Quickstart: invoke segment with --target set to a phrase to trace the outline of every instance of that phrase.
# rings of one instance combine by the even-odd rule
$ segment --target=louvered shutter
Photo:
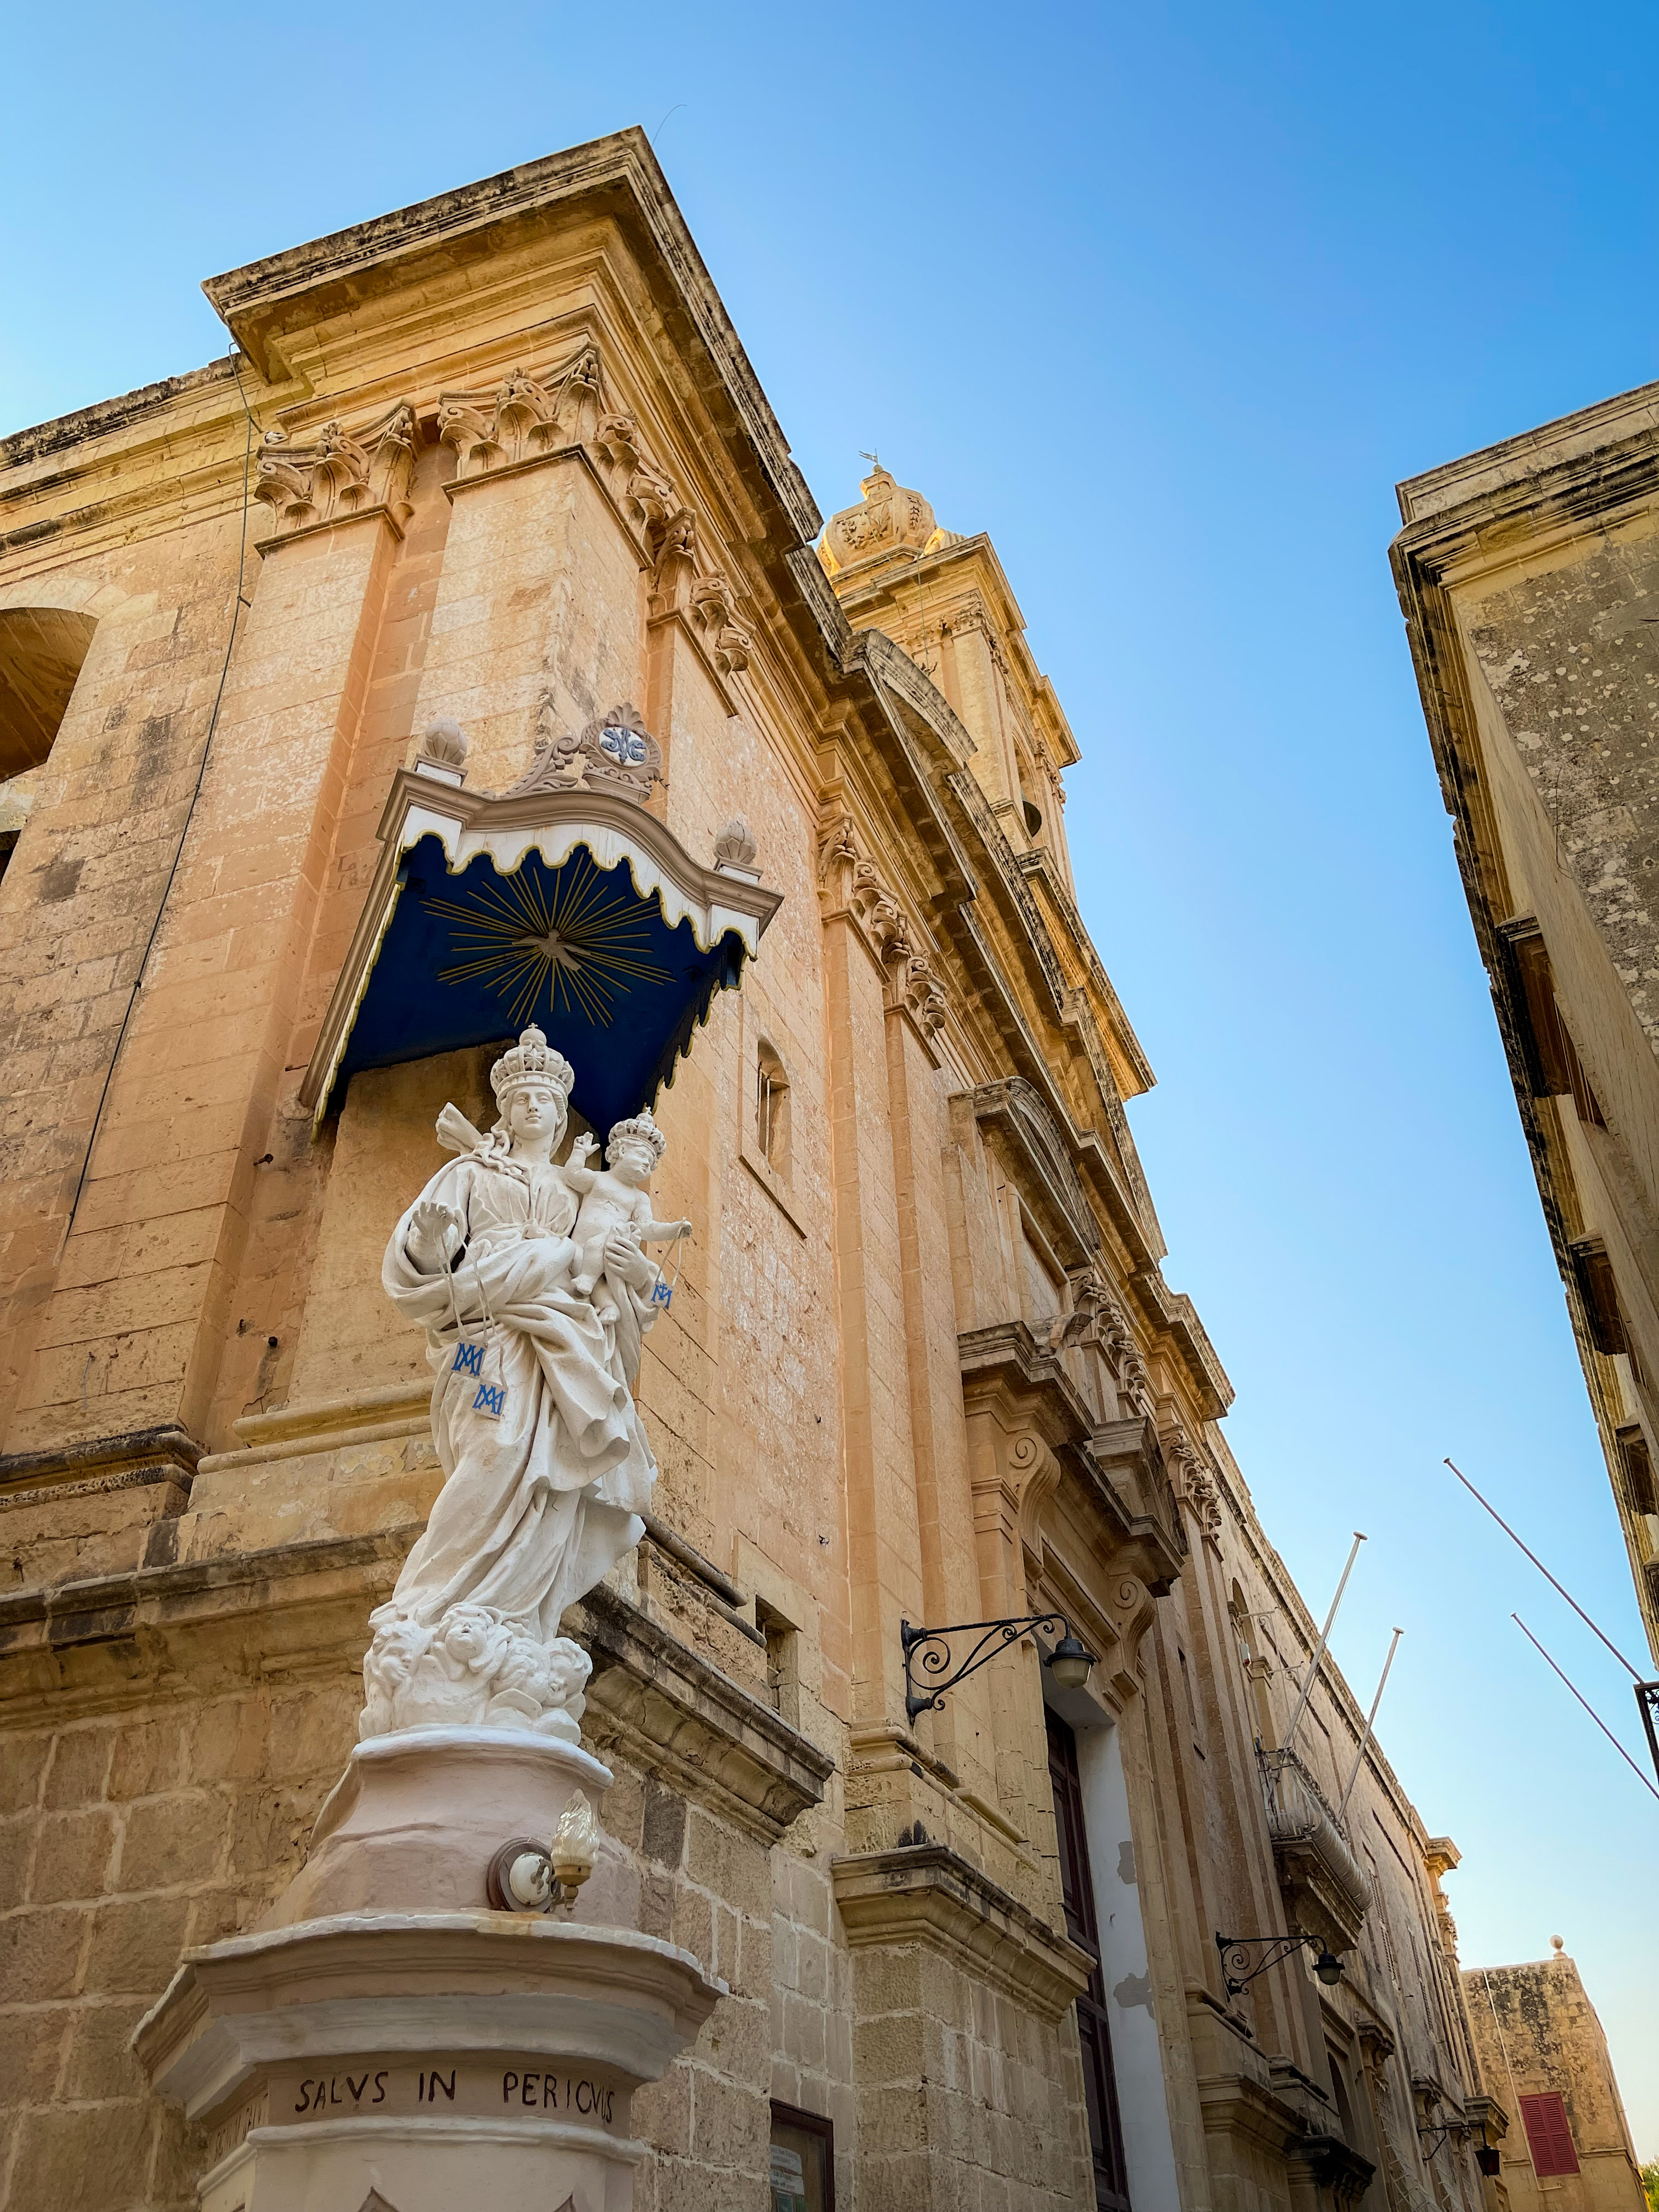
[[[1580,2168],[1562,2096],[1558,2092],[1520,2096],[1522,2115],[1536,2174],[1540,2179],[1577,2174]]]

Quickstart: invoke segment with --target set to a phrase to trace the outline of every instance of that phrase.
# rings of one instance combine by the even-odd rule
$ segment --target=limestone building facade
[[[1654,988],[1659,939],[1651,878],[1659,860],[1654,750],[1659,710],[1659,386],[1649,385],[1409,480],[1397,489],[1404,526],[1392,548],[1395,574],[1460,866],[1612,1481],[1650,1648],[1659,1662],[1659,1088]],[[1652,1743],[1659,1686],[1643,1698]]]
[[[490,1060],[526,1017],[604,1028],[581,993],[608,975],[611,1054],[639,1053],[638,1005],[660,987],[684,1013],[633,1079],[669,1139],[655,1203],[694,1225],[644,1352],[638,1395],[662,1471],[645,1541],[566,1621],[593,1657],[585,1733],[616,1772],[601,1817],[628,1856],[641,1929],[680,1944],[727,1988],[690,2053],[634,2101],[642,2206],[1240,2212],[1496,2205],[1481,2160],[1506,2118],[1471,2039],[1441,1881],[1457,1853],[1425,1831],[1334,1665],[1255,1513],[1220,1428],[1232,1389],[1190,1301],[1164,1281],[1163,1240],[1124,1110],[1152,1075],[1077,909],[1061,780],[1080,755],[988,539],[940,528],[924,498],[878,470],[825,529],[643,136],[629,131],[230,273],[206,287],[237,349],[220,362],[0,441],[0,1029],[5,1054],[0,1639],[3,2199],[170,2212],[272,2118],[249,2106],[185,2119],[149,2090],[131,2039],[188,1950],[257,1925],[292,1878],[352,1741],[368,1630],[439,1489],[422,1346],[377,1287],[387,1231],[442,1158],[434,1127],[447,1104],[482,1127]],[[511,908],[532,859],[563,899],[575,868],[629,872],[636,901],[671,862],[738,951],[674,969],[562,908]],[[1081,1687],[1048,1666],[1055,1626],[1020,1630],[934,1709],[915,1710],[904,1627],[933,1627],[1061,1616],[1093,1658]],[[575,790],[586,842],[558,843]]]
[[[1467,1970],[1462,1976],[1471,2031],[1486,2077],[1499,2085],[1517,2123],[1502,2146],[1502,2179],[1514,2212],[1532,2212],[1547,2203],[1570,2212],[1644,2212],[1647,2201],[1618,2086],[1598,2016],[1560,1937],[1556,1936],[1549,1960],[1501,1967]]]

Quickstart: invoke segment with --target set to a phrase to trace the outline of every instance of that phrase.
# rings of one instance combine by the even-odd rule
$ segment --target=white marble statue
[[[591,1135],[578,1139],[564,1168],[565,1179],[581,1200],[573,1232],[578,1248],[579,1268],[572,1285],[580,1294],[592,1297],[600,1319],[610,1319],[625,1301],[624,1287],[611,1288],[605,1282],[605,1251],[613,1231],[622,1228],[634,1243],[672,1242],[690,1234],[689,1219],[665,1222],[654,1219],[647,1186],[665,1147],[665,1139],[648,1111],[612,1125],[605,1148],[606,1169],[599,1171],[586,1164],[597,1142]]]
[[[579,1181],[590,1194],[610,1179],[578,1167],[572,1176],[552,1160],[565,1130],[573,1069],[533,1026],[494,1066],[491,1079],[501,1119],[483,1137],[451,1105],[439,1119],[440,1140],[461,1155],[435,1175],[394,1229],[383,1261],[383,1286],[399,1310],[424,1328],[435,1376],[431,1425],[446,1482],[388,1602],[372,1614],[360,1737],[429,1724],[507,1726],[577,1741],[590,1662],[580,1646],[559,1633],[562,1614],[639,1541],[658,1470],[631,1396],[659,1269],[640,1248],[644,1182],[660,1152],[659,1132],[630,1210],[614,1206],[603,1230],[594,1208],[591,1253],[576,1243]]]

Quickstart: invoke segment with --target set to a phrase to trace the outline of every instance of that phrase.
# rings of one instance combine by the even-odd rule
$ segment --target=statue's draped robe
[[[431,1426],[446,1480],[423,1534],[410,1552],[386,1613],[403,1614],[430,1628],[455,1604],[483,1606],[546,1644],[557,1635],[562,1613],[640,1540],[657,1470],[630,1394],[651,1310],[647,1298],[619,1284],[621,1312],[606,1323],[568,1286],[576,1200],[556,1167],[532,1165],[507,1156],[497,1139],[443,1168],[415,1202],[438,1201],[460,1216],[465,1243],[449,1273],[420,1274],[407,1255],[413,1205],[395,1228],[383,1261],[383,1286],[401,1312],[426,1328],[435,1376]],[[506,1391],[499,1419],[477,1408],[479,1376],[456,1365],[456,1346],[484,1344],[483,1381]]]

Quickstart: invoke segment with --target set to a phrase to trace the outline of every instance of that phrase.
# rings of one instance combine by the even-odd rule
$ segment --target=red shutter
[[[1562,2096],[1558,2092],[1520,2096],[1522,2115],[1535,2172],[1540,2179],[1577,2174],[1580,2168]]]

